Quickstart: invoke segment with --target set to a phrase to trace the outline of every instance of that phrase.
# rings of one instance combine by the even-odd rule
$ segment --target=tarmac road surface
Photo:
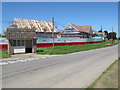
[[[111,63],[118,59],[118,45],[114,46],[105,48],[87,51],[80,52],[64,55],[57,56],[46,58],[35,60],[24,62],[15,63],[11,64],[3,65],[2,69],[3,71],[2,75],[4,76],[2,78],[3,88],[85,88],[99,76]]]

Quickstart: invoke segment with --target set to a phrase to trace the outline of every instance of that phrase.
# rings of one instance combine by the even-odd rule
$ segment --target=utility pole
[[[101,33],[102,31],[102,24],[101,26]]]
[[[113,26],[112,28],[112,45],[113,43]]]
[[[103,38],[102,26],[101,24],[101,37]],[[104,41],[105,41],[105,40],[104,39]]]
[[[52,21],[53,25],[52,33],[53,43],[53,50],[54,48],[54,17],[52,17]]]

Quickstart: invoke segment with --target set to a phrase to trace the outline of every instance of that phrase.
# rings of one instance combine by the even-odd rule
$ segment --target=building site
[[[36,20],[26,19],[15,18],[13,22],[11,23],[9,28],[5,28],[7,29],[4,31],[6,38],[0,38],[0,44],[1,48],[0,49],[7,49],[9,54],[24,53],[36,53],[36,49],[39,48],[51,47],[58,46],[62,46],[79,45],[90,44],[102,42],[104,39],[105,35],[103,32],[99,32],[95,30],[93,30],[91,25],[82,26],[73,24],[72,23],[68,23],[68,25],[64,27],[64,29],[60,31],[56,30],[58,29],[54,24],[54,19],[53,17],[53,22],[45,21]],[[102,26],[101,29],[102,31]]]

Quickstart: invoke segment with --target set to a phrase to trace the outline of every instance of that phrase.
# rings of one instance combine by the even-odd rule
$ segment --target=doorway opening
[[[28,53],[32,53],[32,40],[26,40],[26,45],[25,52]]]

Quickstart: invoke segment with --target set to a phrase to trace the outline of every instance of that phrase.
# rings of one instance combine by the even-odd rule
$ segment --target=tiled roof
[[[31,29],[27,29],[17,28],[7,28],[5,32],[5,34],[8,40],[9,39],[27,39],[25,40],[33,39],[37,39],[37,36],[35,30]]]
[[[78,30],[82,32],[85,32],[90,33],[91,29],[92,30],[90,25],[86,26],[80,26],[72,24],[70,24]]]

